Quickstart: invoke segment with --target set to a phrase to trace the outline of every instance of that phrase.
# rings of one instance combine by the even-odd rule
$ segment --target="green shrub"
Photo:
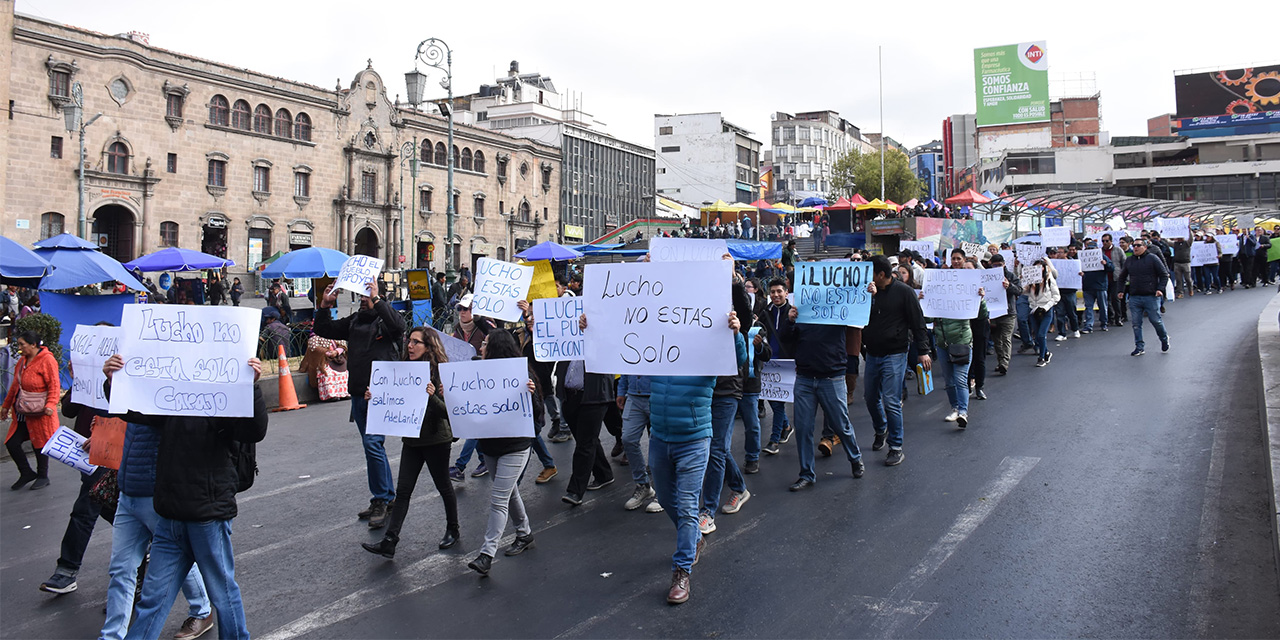
[[[40,336],[44,344],[59,363],[64,362],[62,346],[59,341],[62,329],[60,321],[53,316],[41,313],[37,313],[18,320],[15,326],[14,336],[25,331],[33,331]],[[10,347],[15,357],[17,353],[16,339],[10,343]]]

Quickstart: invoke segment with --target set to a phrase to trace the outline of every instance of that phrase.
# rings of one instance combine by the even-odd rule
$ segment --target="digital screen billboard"
[[[1195,118],[1219,116],[1244,116],[1248,114],[1260,114],[1280,110],[1280,65],[1183,74],[1175,76],[1175,92],[1178,118]],[[1266,119],[1262,116],[1252,116],[1257,119]]]
[[[1039,41],[978,49],[974,49],[977,127],[1025,123],[1046,122],[1050,120],[1046,45],[1044,41]]]

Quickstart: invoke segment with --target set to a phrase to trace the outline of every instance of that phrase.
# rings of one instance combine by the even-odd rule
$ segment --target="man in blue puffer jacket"
[[[126,429],[117,481],[120,492],[113,528],[107,600],[107,615],[100,636],[102,640],[119,640],[125,636],[132,613],[138,569],[146,554],[159,518],[153,506],[160,429],[129,422]],[[193,565],[181,587],[189,605],[189,615],[177,637],[187,639],[197,637],[213,627],[209,599],[198,567]]]

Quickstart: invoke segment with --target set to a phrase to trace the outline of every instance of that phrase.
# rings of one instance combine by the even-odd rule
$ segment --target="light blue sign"
[[[797,264],[795,289],[799,323],[862,327],[868,324],[872,297],[867,288],[872,278],[872,264],[868,262],[802,262]]]

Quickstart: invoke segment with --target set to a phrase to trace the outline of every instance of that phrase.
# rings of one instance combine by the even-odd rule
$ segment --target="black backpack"
[[[246,491],[252,487],[259,471],[256,460],[256,444],[232,440],[231,445],[231,451],[233,456],[237,474],[237,494]]]

